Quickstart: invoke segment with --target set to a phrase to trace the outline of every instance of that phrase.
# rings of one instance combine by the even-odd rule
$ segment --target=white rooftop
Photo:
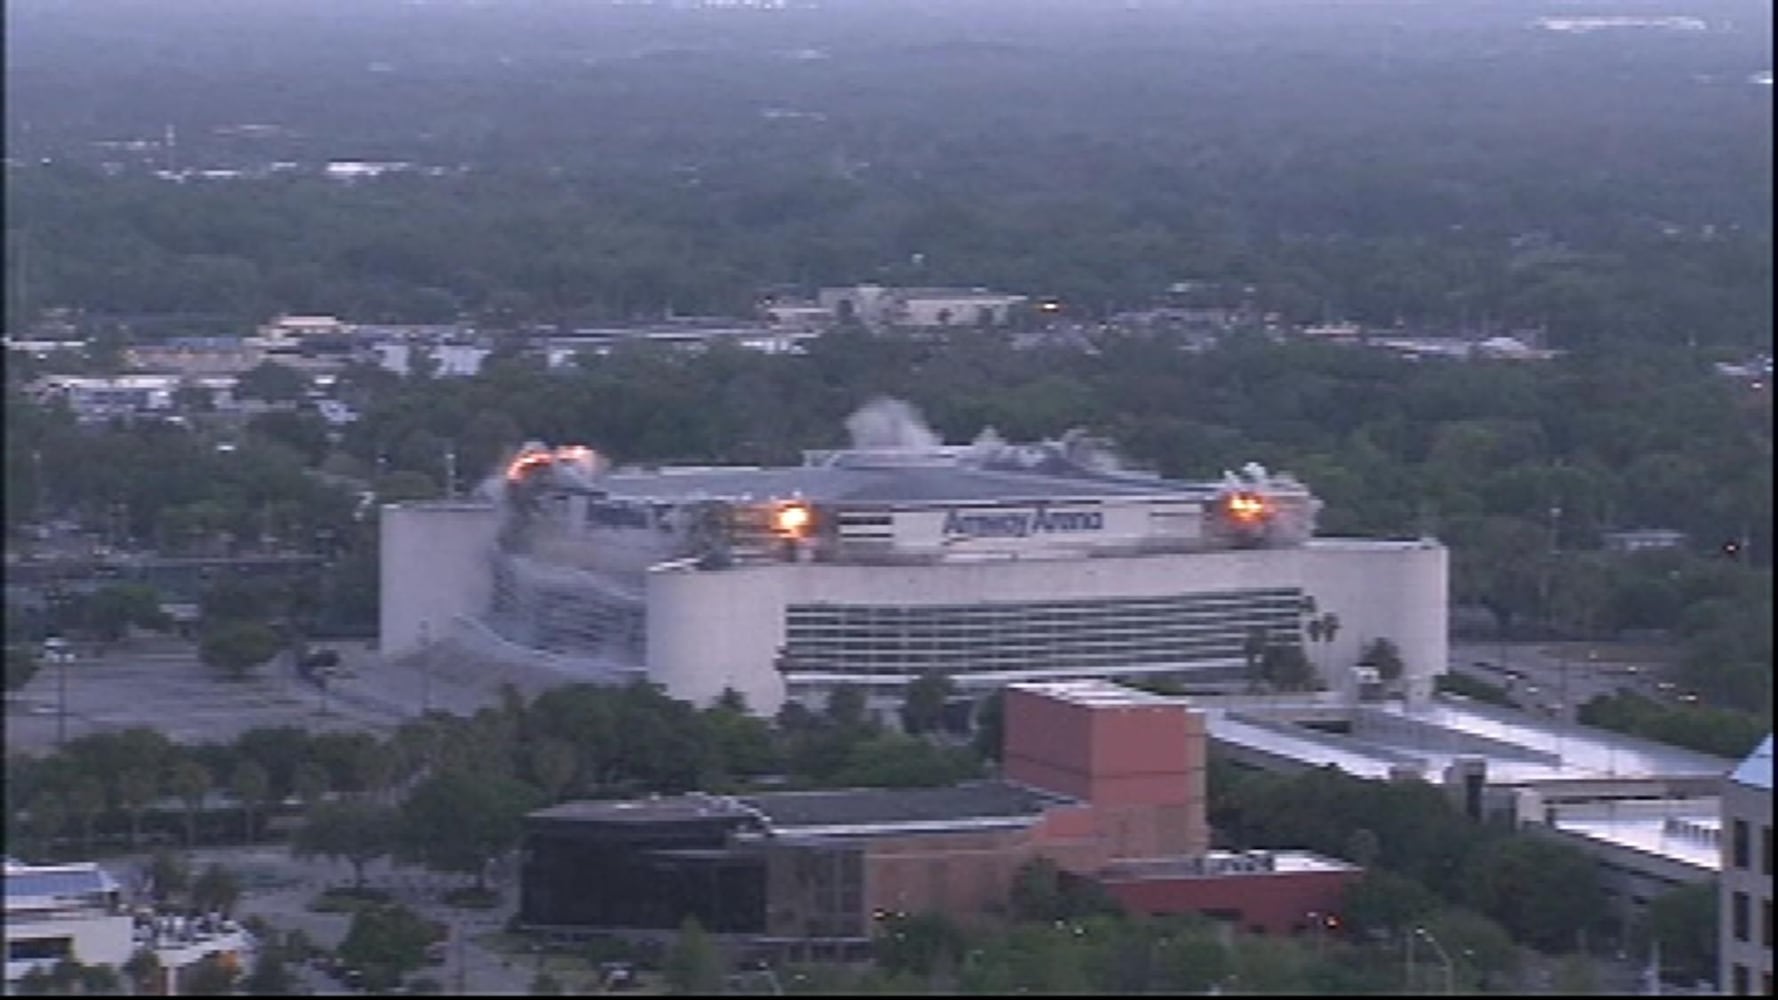
[[[1591,727],[1558,722],[1499,707],[1437,698],[1410,708],[1399,702],[1359,706],[1353,735],[1339,735],[1269,721],[1206,701],[1199,704],[1207,713],[1211,738],[1314,766],[1331,765],[1359,777],[1383,779],[1402,766],[1416,768],[1429,780],[1439,780],[1446,768],[1462,758],[1485,757],[1489,784],[1516,785],[1555,781],[1666,778],[1720,778],[1734,768],[1733,761]],[[1770,787],[1770,745],[1764,764],[1765,786]]]
[[[1558,815],[1553,825],[1556,829],[1601,842],[1660,857],[1709,873],[1719,872],[1721,867],[1719,799],[1673,800],[1654,802],[1608,802],[1602,807],[1576,811],[1579,815]]]
[[[1184,704],[1186,700],[1175,696],[1165,696],[1098,679],[1081,679],[1043,682],[1025,682],[1008,685],[1014,688],[1079,705],[1094,707],[1123,707],[1147,705],[1171,705]]]
[[[1730,780],[1738,784],[1771,790],[1773,786],[1772,782],[1773,764],[1773,738],[1769,734],[1751,754],[1736,767],[1730,776]]]

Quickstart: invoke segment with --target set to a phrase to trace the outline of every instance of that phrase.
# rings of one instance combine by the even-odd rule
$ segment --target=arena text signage
[[[1104,529],[1104,517],[1101,511],[1077,511],[1055,510],[1040,505],[1028,510],[959,511],[954,509],[947,511],[942,531],[948,537],[977,538],[1021,538],[1050,533],[1072,533],[1098,531]]]

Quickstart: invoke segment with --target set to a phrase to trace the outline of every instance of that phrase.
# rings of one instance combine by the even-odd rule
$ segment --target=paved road
[[[1504,687],[1520,705],[1532,711],[1573,721],[1576,708],[1597,696],[1627,688],[1665,701],[1679,694],[1658,688],[1668,667],[1639,648],[1627,650],[1607,644],[1569,643],[1455,643],[1451,644],[1451,666],[1454,671]]]

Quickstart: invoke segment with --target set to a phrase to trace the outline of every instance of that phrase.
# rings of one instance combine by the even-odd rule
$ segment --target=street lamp
[[[1431,932],[1423,927],[1414,927],[1413,936],[1417,936],[1422,938],[1432,945],[1445,967],[1447,994],[1454,995],[1455,987],[1454,966],[1449,956]],[[1411,953],[1411,936],[1410,938],[1410,955]]]

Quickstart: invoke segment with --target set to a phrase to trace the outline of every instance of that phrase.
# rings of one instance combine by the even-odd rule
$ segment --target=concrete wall
[[[1772,790],[1724,780],[1722,795],[1722,860],[1720,906],[1720,976],[1718,984],[1723,993],[1733,993],[1733,970],[1736,965],[1747,967],[1750,993],[1769,995],[1773,964],[1772,936],[1775,930],[1766,924],[1773,898],[1773,876],[1769,866],[1770,854],[1762,845],[1762,836],[1769,840],[1774,816]],[[1731,904],[1736,892],[1749,896],[1749,941],[1734,939]],[[1738,817],[1749,825],[1749,865],[1743,868],[1733,864],[1733,823]]]
[[[5,922],[4,935],[6,943],[66,937],[72,938],[73,958],[85,965],[107,964],[119,967],[127,961],[133,950],[131,917],[126,914],[116,915],[95,913],[90,915],[61,917],[49,919],[10,918]],[[39,963],[20,961],[6,963],[6,979],[11,982]]]
[[[741,566],[718,571],[687,569],[656,570],[647,575],[646,588],[648,608],[646,626],[649,679],[664,686],[672,696],[707,706],[729,686],[743,695],[754,713],[774,715],[785,701],[785,684],[774,664],[785,634],[785,611],[795,566]]]
[[[712,699],[726,683],[745,693],[756,712],[775,712],[783,701],[783,682],[774,665],[786,638],[785,606],[795,603],[918,605],[1156,596],[1267,587],[1299,587],[1316,599],[1320,611],[1336,613],[1343,624],[1334,643],[1311,644],[1306,651],[1335,688],[1351,689],[1350,668],[1369,641],[1382,636],[1396,641],[1407,667],[1406,688],[1417,697],[1429,696],[1433,677],[1447,668],[1446,552],[1438,543],[1319,540],[1308,547],[1064,560],[1033,559],[912,566],[825,564],[773,564],[704,572],[689,567],[657,570],[649,574],[649,674],[680,698]]]
[[[380,606],[379,649],[384,656],[400,656],[419,650],[423,623],[434,639],[444,636],[457,616],[481,616],[487,612],[492,585],[491,558],[500,515],[492,504],[464,501],[385,504],[380,510]]]
[[[1316,600],[1319,612],[1337,614],[1341,626],[1332,644],[1308,644],[1305,649],[1331,687],[1356,698],[1355,684],[1350,669],[1366,647],[1377,638],[1390,638],[1399,649],[1406,668],[1401,683],[1410,701],[1422,701],[1431,695],[1434,678],[1448,668],[1448,551],[1437,542],[1364,542],[1336,539],[1316,539],[1303,548],[1302,586]]]

